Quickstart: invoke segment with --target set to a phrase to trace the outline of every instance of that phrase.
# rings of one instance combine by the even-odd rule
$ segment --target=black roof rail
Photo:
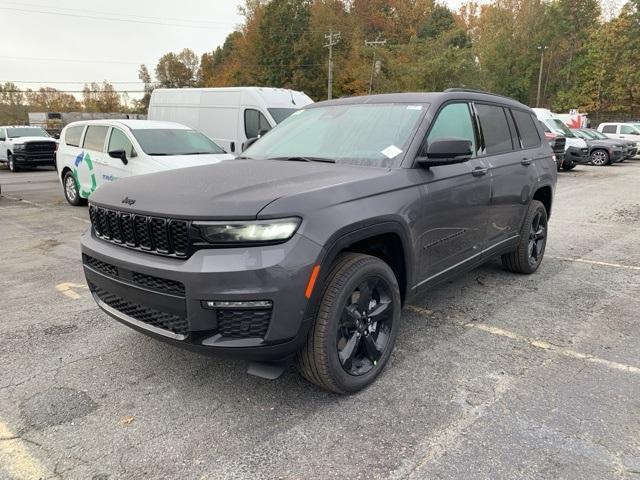
[[[481,90],[474,89],[460,88],[449,88],[443,91],[446,93],[453,93],[457,92],[468,93],[474,93],[495,96],[511,100],[516,101],[514,98],[494,93]]]

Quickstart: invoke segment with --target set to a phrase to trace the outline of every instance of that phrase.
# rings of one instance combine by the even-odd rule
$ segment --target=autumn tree
[[[81,109],[80,103],[72,94],[61,92],[56,89],[48,87],[43,87],[36,91],[28,90],[25,93],[26,100],[29,106],[30,110],[34,111],[57,112],[66,112],[77,111]]]
[[[105,113],[116,112],[122,110],[121,100],[113,85],[106,81],[101,84],[93,83],[84,86],[83,91],[83,103],[85,111],[92,112],[101,112]]]
[[[178,53],[167,53],[161,57],[155,69],[156,77],[160,86],[167,88],[172,88],[193,87],[197,85],[199,60],[197,56],[192,50],[186,48]]]

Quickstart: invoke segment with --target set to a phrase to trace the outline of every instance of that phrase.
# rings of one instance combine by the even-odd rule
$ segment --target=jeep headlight
[[[23,143],[16,143],[18,144],[14,144],[14,151],[23,151],[25,148],[25,144]]]
[[[301,223],[301,218],[294,217],[281,219],[253,221],[207,222],[194,222],[194,226],[199,230],[203,239],[212,244],[255,243],[273,243],[286,241],[291,238]]]

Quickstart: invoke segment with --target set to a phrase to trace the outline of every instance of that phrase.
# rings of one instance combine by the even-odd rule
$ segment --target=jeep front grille
[[[162,218],[117,211],[91,205],[89,211],[92,226],[97,236],[103,240],[152,253],[181,257],[187,257],[189,246],[189,222],[182,220]]]

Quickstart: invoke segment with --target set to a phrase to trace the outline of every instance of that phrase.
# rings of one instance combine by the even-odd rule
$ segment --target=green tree
[[[160,86],[167,88],[172,88],[193,87],[197,85],[199,60],[197,56],[192,50],[186,48],[178,53],[167,53],[161,57],[155,69],[156,77]]]

